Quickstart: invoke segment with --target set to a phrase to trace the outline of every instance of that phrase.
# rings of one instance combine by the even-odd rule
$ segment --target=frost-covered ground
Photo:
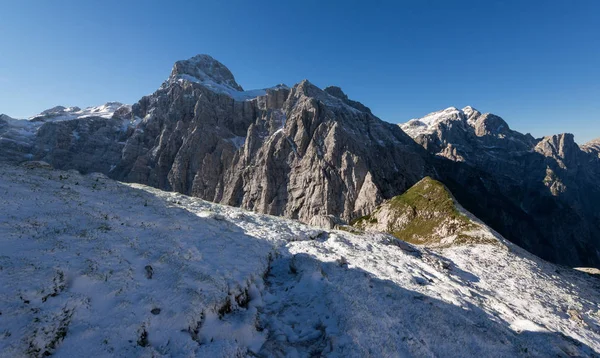
[[[437,250],[413,247],[382,234],[354,235],[346,232],[315,229],[291,220],[256,214],[134,184],[123,184],[99,175],[82,176],[75,172],[0,166],[0,356],[10,357],[54,355],[63,357],[96,356],[303,357],[307,356],[362,357],[433,356],[447,357],[484,356],[600,356],[600,280],[578,271],[549,264],[509,244],[461,246]]]

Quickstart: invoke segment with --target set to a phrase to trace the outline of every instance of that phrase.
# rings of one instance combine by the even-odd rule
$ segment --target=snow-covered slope
[[[61,357],[86,356],[182,356],[221,357],[244,356],[332,356],[336,357],[431,356],[594,356],[600,353],[600,280],[574,270],[549,264],[511,245],[469,245],[436,250],[415,247],[383,234],[354,235],[348,232],[319,230],[290,220],[253,213],[139,185],[118,183],[98,174],[87,175],[40,168],[0,166],[0,295],[0,357],[41,356],[49,353]]]
[[[421,118],[416,119],[412,119],[409,121],[399,125],[403,130],[413,138],[421,134],[429,134],[434,132],[436,128],[442,121],[461,120],[461,118],[464,114],[473,108],[469,107],[465,107],[462,111],[454,107],[449,107],[449,108],[439,111],[431,113]]]
[[[131,105],[125,105],[119,102],[108,102],[103,105],[90,107],[83,109],[76,107],[68,107],[58,106],[44,111],[37,115],[31,117],[30,120],[35,122],[36,121],[48,122],[51,121],[62,121],[80,118],[95,117],[108,118],[112,118],[115,112],[121,108],[127,108],[131,110]]]
[[[196,78],[186,74],[182,74],[177,77],[177,81],[187,81],[200,84],[216,93],[225,94],[237,101],[244,101],[256,98],[257,97],[266,95],[267,89],[271,89],[273,90],[283,88],[289,88],[285,85],[281,84],[270,88],[241,91],[225,85],[215,82],[209,78],[201,79]]]
[[[131,105],[127,105],[117,102],[109,102],[102,105],[81,109],[78,107],[69,107],[57,106],[42,112],[27,119],[16,119],[3,114],[0,115],[0,140],[4,139],[9,140],[17,140],[20,138],[33,136],[42,125],[47,122],[55,122],[94,117],[104,118],[108,119],[112,118],[117,110],[131,112]]]

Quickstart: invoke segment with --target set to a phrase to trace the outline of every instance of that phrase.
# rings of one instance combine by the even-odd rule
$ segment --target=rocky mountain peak
[[[595,138],[597,139],[592,140],[581,146],[582,150],[583,150],[590,153],[593,152],[597,154],[599,158],[600,156],[600,138]]]
[[[482,115],[483,114],[476,109],[470,106],[465,106],[462,110],[463,113],[469,123],[474,122],[478,117]]]
[[[585,145],[599,145],[600,143],[600,137],[595,139],[594,139],[586,143]]]
[[[439,130],[441,126],[448,127],[453,122],[457,121],[462,122],[465,118],[465,114],[460,110],[455,107],[450,107],[443,110],[430,113],[421,118],[413,119],[405,123],[399,124],[400,127],[409,135],[414,138],[415,138],[421,135],[429,135],[434,133]]]
[[[13,118],[5,114],[0,114],[0,120],[4,121],[13,120]]]
[[[542,154],[547,157],[555,158],[564,166],[581,150],[574,140],[574,135],[570,133],[563,133],[545,137],[535,146],[535,151]]]
[[[510,129],[507,123],[500,117],[490,113],[486,113],[479,117],[474,124],[475,132],[476,136],[492,135],[496,136],[505,134],[509,133]]]
[[[80,107],[74,106],[70,107],[58,106],[48,109],[30,118],[31,121],[37,122],[56,121],[69,120],[79,118],[96,117],[111,118],[115,111],[121,107],[128,107],[119,102],[108,102],[99,106],[89,107],[82,109]]]
[[[591,140],[583,145],[585,147],[592,147],[592,146],[596,147],[600,146],[600,138],[596,138],[596,139]]]
[[[312,83],[309,80],[305,79],[295,85],[292,91],[296,95],[301,94],[307,97],[310,97],[320,101],[330,108],[340,108],[344,107],[348,110],[355,111],[355,110],[371,114],[370,109],[359,102],[348,99],[348,96],[342,91],[340,87],[334,86],[330,86],[325,89],[322,89]]]
[[[304,79],[292,87],[296,92],[301,93],[307,96],[314,97],[318,97],[323,91],[315,85],[311,83],[308,79]]]
[[[171,82],[181,79],[191,80],[195,82],[213,82],[217,84],[229,87],[238,91],[243,91],[243,89],[235,80],[234,76],[227,67],[207,54],[199,54],[187,60],[181,60],[176,62],[173,67],[169,80]]]

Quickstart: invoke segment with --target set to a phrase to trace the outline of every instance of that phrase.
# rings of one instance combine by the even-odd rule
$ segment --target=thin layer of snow
[[[246,139],[246,137],[238,136],[237,136],[227,139],[238,149],[242,148],[244,146]]]
[[[214,81],[207,75],[204,79],[200,79],[187,74],[180,74],[176,77],[181,81],[187,81],[200,84],[216,93],[225,94],[237,101],[245,101],[253,99],[257,97],[266,95],[268,89],[273,89],[288,88],[284,85],[278,85],[270,88],[241,91],[238,90],[225,84],[221,84]]]
[[[290,220],[249,212],[135,184],[118,183],[96,173],[85,177],[74,172],[1,166],[0,171],[0,214],[0,351],[2,356],[40,356],[47,352],[60,357],[83,356],[174,356],[223,357],[257,355],[262,356],[330,356],[334,357],[433,356],[455,357],[476,356],[592,356],[600,353],[600,281],[581,272],[549,264],[512,245],[470,245],[435,250],[414,247],[383,234],[354,235],[343,231],[324,231]]]
[[[109,102],[99,106],[90,107],[83,109],[76,107],[70,107],[66,108],[59,106],[41,113],[30,118],[30,120],[40,120],[45,122],[70,120],[80,118],[94,117],[111,118],[116,110],[125,105],[118,102]]]

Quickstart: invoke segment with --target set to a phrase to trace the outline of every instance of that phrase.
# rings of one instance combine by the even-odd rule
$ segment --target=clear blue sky
[[[562,132],[574,133],[579,144],[600,135],[600,0],[550,1],[363,1],[150,1],[29,1],[3,1],[0,8],[0,112],[16,117],[26,117],[56,105],[91,106],[110,101],[133,103],[143,95],[151,93],[166,79],[174,62],[201,53],[210,54],[230,68],[239,83],[246,89],[268,87],[278,83],[294,84],[305,78],[322,87],[333,84],[341,86],[350,97],[367,105],[382,119],[397,123],[451,106],[462,107],[470,104],[481,111],[495,113],[506,119],[512,128],[538,136]]]

